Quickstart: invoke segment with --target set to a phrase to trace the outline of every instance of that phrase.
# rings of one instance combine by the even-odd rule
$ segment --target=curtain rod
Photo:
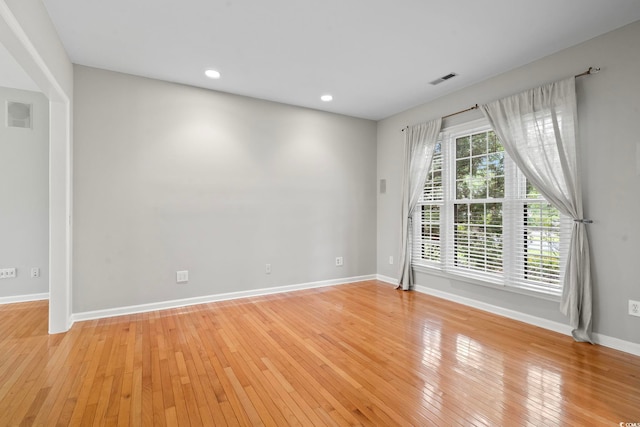
[[[475,105],[469,108],[462,110],[443,116],[442,115],[442,119],[448,118],[459,114],[478,109],[480,105],[476,104]],[[601,69],[598,67],[589,67],[588,70],[574,76],[575,78],[589,75],[593,74],[597,74]],[[406,131],[405,130],[408,126],[404,127],[406,128],[401,129],[402,132]]]
[[[589,67],[586,71],[576,75],[573,77],[579,77],[593,74],[597,74],[601,69],[598,67]]]
[[[443,119],[457,115],[463,113],[474,110],[479,108],[478,104],[475,104],[475,105],[469,108],[452,113],[441,117]]]

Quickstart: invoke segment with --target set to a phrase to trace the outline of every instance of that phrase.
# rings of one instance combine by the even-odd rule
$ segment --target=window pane
[[[487,196],[487,180],[481,177],[479,178],[474,177],[471,181],[471,199],[485,199]]]
[[[499,175],[504,175],[504,152],[500,153],[493,153],[489,154],[488,159],[488,166],[489,174],[494,176]]]
[[[485,205],[486,209],[486,219],[485,223],[489,225],[498,226],[502,226],[502,203],[488,203]]]
[[[505,192],[504,193],[505,185],[505,179],[502,175],[502,177],[498,177],[490,179],[488,183],[489,189],[488,193],[488,197],[493,198],[504,198]]]
[[[486,176],[487,172],[487,162],[488,158],[486,156],[483,156],[479,157],[473,157],[472,160],[472,173],[475,177],[475,175],[479,175]]]
[[[471,137],[467,136],[466,137],[458,138],[456,140],[456,158],[470,157],[470,138]]]
[[[503,152],[504,148],[502,144],[499,140],[494,131],[490,131],[489,133],[488,131],[488,152],[490,153],[499,152]]]
[[[442,168],[442,159],[441,144],[437,143],[435,148],[431,167],[424,186],[423,195],[423,201],[427,202],[432,201],[443,201]]]
[[[456,266],[467,267],[469,264],[469,238],[468,227],[464,225],[456,225],[454,233],[454,263]]]
[[[468,222],[468,205],[466,204],[456,204],[454,208],[455,216],[455,223],[467,224]]]
[[[481,203],[470,204],[470,224],[485,224],[485,214],[484,210],[485,204]]]
[[[486,272],[502,272],[502,203],[471,203],[454,205],[455,224],[454,237],[454,265],[460,268]]]
[[[473,199],[504,198],[505,181],[504,180],[504,151],[488,153],[489,140],[493,142],[492,150],[498,150],[502,148],[493,132],[484,132],[469,136],[471,143],[471,158],[456,159],[456,179],[461,181],[457,183],[456,199],[464,199],[468,198]],[[462,181],[468,182],[468,190]],[[468,181],[464,178],[471,177]]]
[[[529,198],[540,198],[542,197],[540,193],[529,181],[530,180],[526,180],[526,197]]]
[[[467,180],[459,181],[461,180],[457,181],[456,182],[456,199],[468,199],[470,195],[469,186],[469,184]]]
[[[456,163],[456,179],[464,179],[469,177],[470,171],[470,163],[469,159],[463,159],[461,160],[457,160]]]
[[[440,205],[422,205],[422,223],[420,241],[421,239],[420,252],[419,257],[424,260],[437,262],[440,261]]]
[[[545,201],[527,203],[523,205],[524,221],[524,279],[539,282],[546,283],[559,286],[560,278],[560,215],[558,210]]]
[[[441,187],[442,185],[442,174],[439,170],[438,172],[434,172],[432,175],[432,179],[433,181],[434,187]]]
[[[472,147],[471,154],[474,156],[483,155],[487,153],[487,133],[480,133],[472,135]]]
[[[440,206],[436,205],[432,205],[430,206],[431,210],[431,223],[434,224],[439,224],[440,222]]]

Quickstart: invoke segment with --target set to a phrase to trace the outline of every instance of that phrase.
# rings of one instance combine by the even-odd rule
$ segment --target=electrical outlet
[[[389,264],[392,265],[394,264],[394,258],[393,256],[389,256]]]
[[[17,272],[16,268],[3,268],[5,269],[0,269],[0,279],[7,279],[14,278],[17,276]]]
[[[40,276],[40,269],[37,267],[33,267],[35,268],[31,268],[31,278],[39,278]]]
[[[272,269],[271,268],[271,264],[266,264],[265,267],[265,273],[267,274],[271,274]]]
[[[343,257],[336,257],[335,261],[335,265],[338,266],[343,266]]]
[[[188,281],[188,271],[186,270],[182,270],[184,271],[177,271],[176,274],[176,282],[179,283],[187,283]]]
[[[640,317],[640,301],[629,300],[629,305],[628,314],[634,316]]]

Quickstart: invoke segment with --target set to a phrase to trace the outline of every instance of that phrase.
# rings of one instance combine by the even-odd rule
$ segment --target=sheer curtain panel
[[[569,317],[575,340],[591,342],[592,316],[592,297],[589,246],[583,213],[583,207],[576,149],[577,114],[575,88],[575,77],[567,79],[523,92],[482,106],[482,110],[505,147],[506,151],[531,184],[535,186],[549,203],[574,220],[564,274],[564,282],[560,310]]]
[[[402,217],[400,265],[398,289],[409,290],[413,284],[413,276],[411,265],[413,230],[412,217],[425,183],[426,178],[432,162],[434,148],[441,128],[442,118],[438,119],[429,122],[408,127],[404,131],[404,140],[405,144],[404,151],[404,165],[402,189]]]

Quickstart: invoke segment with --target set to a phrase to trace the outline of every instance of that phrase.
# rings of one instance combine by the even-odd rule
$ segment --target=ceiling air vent
[[[450,73],[446,75],[439,78],[435,80],[430,82],[431,85],[437,85],[458,75],[455,73]]]
[[[31,105],[29,104],[17,102],[7,102],[7,127],[27,128],[31,128]]]

